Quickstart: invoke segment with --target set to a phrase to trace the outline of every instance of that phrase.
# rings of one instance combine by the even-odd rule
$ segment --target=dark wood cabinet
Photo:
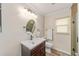
[[[22,56],[45,56],[45,42],[44,42],[40,44],[31,50],[28,49],[28,48],[23,45],[21,45],[22,49]]]

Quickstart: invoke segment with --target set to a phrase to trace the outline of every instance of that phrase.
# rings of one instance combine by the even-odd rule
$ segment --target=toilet
[[[52,42],[46,41],[46,51],[47,53],[51,53],[51,49],[53,49],[53,45]]]

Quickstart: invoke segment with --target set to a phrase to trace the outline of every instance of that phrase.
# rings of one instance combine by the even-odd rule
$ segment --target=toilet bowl
[[[53,48],[53,44],[49,42],[46,42],[46,52],[51,53],[51,49]]]

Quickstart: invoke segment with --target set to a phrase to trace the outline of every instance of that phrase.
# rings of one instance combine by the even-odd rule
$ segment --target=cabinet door
[[[76,3],[72,5],[71,10],[71,18],[72,16],[71,20],[72,24],[71,22],[71,55],[76,55],[74,54],[78,52],[78,48],[77,45],[78,45],[77,38],[78,40],[77,35],[77,28],[78,30],[77,24],[78,26],[77,21],[78,23],[77,14],[77,4]]]
[[[43,42],[43,43],[36,47],[31,51],[32,56],[45,56],[45,42]]]

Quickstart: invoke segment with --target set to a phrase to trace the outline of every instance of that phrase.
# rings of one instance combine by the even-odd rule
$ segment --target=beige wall
[[[9,55],[17,55],[15,56],[20,55],[21,55],[21,52],[20,41],[28,39],[28,36],[23,28],[23,25],[24,27],[26,23],[26,19],[27,21],[28,19],[21,18],[19,15],[18,7],[21,7],[19,6],[24,7],[23,5],[19,4],[2,4],[2,32],[0,34],[0,55],[6,55],[4,56]],[[43,27],[42,29],[43,25],[42,27],[43,21],[43,16],[42,18],[39,14],[38,19],[38,24],[39,22],[38,27],[39,27],[41,31],[43,31]]]
[[[61,51],[62,51],[68,54],[71,54],[71,33],[67,34],[57,34],[56,31],[56,27],[55,23],[57,18],[63,18],[61,17],[71,16],[70,11],[70,9],[64,9],[56,11],[53,13],[51,13],[45,16],[45,30],[44,28],[45,32],[45,36],[46,35],[46,31],[50,29],[53,29],[53,42],[52,42],[54,46],[53,48],[58,50]]]

